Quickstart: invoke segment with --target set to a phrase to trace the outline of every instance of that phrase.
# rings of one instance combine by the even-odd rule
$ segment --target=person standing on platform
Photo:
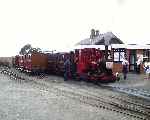
[[[143,57],[142,56],[138,56],[137,58],[136,65],[136,71],[139,75],[141,70],[141,65],[143,61]]]
[[[150,78],[150,65],[148,65],[147,72],[146,70],[148,81]],[[150,63],[149,62],[149,64],[150,64]]]
[[[122,63],[123,66],[122,71],[124,79],[125,81],[127,78],[128,68],[128,64],[129,64],[127,60],[124,60]]]
[[[70,63],[71,65],[70,60],[68,56],[64,63],[64,81],[67,81],[69,77],[70,73]]]
[[[143,68],[144,66],[144,70],[146,74],[146,79],[150,79],[150,62],[145,62]]]

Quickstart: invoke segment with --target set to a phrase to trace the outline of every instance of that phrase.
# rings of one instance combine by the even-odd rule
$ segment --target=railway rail
[[[50,90],[50,86],[43,82],[41,82],[33,80],[29,80],[28,78],[24,78],[17,74],[13,72],[8,69],[2,69],[0,72],[4,74],[9,75],[11,79],[17,80],[20,81],[30,81],[30,83],[33,83],[33,86],[45,91],[47,91],[54,92],[56,95],[61,96],[67,97],[74,100],[78,100],[83,103],[86,104],[88,104],[94,107],[95,107],[108,110],[118,112],[116,113],[124,114],[124,115],[132,117],[136,119],[145,120],[149,120],[150,118],[150,113],[149,106],[145,106],[144,104],[138,103],[134,101],[132,101],[128,99],[127,100],[125,99],[114,96],[110,96],[106,98],[102,96],[104,95],[99,96],[95,95],[89,92],[81,90],[79,90],[80,93],[75,92],[71,91],[67,91],[53,86],[52,90],[51,88]],[[68,88],[70,89],[76,90],[75,88],[71,87]],[[117,100],[117,102],[113,102],[116,100]]]
[[[145,103],[143,103],[143,100],[134,100],[132,95],[132,99],[130,95],[130,97],[125,95],[121,97],[116,95],[112,95],[110,96],[109,94],[109,96],[105,94],[104,94],[101,92],[99,92],[99,95],[95,95],[92,91],[92,94],[88,89],[88,91],[84,89],[82,89],[80,85],[80,87],[75,86],[77,87],[67,86],[68,87],[66,88],[73,89],[72,91],[76,90],[77,88],[78,93],[83,93],[89,96],[91,96],[97,99],[103,99],[105,102],[106,100],[109,101],[111,103],[112,103],[116,104],[116,103],[112,102],[117,100],[117,105],[122,108],[132,110],[138,112],[140,111],[141,113],[149,115],[147,114],[150,114],[150,104],[145,105]],[[149,102],[150,101],[146,102],[149,103]],[[105,96],[107,97],[102,97]],[[100,95],[102,96],[99,96]]]
[[[116,86],[106,85],[99,85],[102,87],[110,89],[116,91],[120,92],[125,93],[131,96],[135,96],[135,98],[138,97],[139,98],[143,98],[148,101],[150,101],[150,91],[148,90],[143,89],[139,88],[135,88],[125,87]]]

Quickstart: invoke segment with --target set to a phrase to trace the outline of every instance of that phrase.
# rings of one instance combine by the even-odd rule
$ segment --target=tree
[[[28,54],[33,53],[41,53],[42,52],[40,48],[31,48],[28,52]]]
[[[32,44],[27,44],[23,46],[20,51],[19,54],[23,55],[27,54],[36,53],[41,53],[43,51],[39,48],[34,48],[30,45]]]
[[[24,54],[28,54],[29,50],[33,48],[32,47],[31,44],[27,44],[23,46],[20,51],[19,54],[24,55]]]

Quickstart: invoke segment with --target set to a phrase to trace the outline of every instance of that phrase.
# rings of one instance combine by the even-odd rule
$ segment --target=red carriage
[[[45,72],[47,70],[48,66],[48,58],[46,54],[42,53],[31,53],[33,54],[29,54],[17,56],[15,58],[15,63],[17,67],[18,68],[24,71],[33,73],[40,72]]]

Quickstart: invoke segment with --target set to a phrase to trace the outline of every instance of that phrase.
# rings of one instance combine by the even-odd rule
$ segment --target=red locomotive
[[[94,48],[86,48],[82,49],[79,49],[72,52],[66,53],[48,53],[50,54],[42,53],[34,53],[27,55],[21,56],[17,56],[15,57],[15,61],[16,67],[32,73],[38,73],[47,71],[47,72],[51,74],[62,75],[64,74],[64,63],[67,57],[68,58],[69,57],[71,63],[70,66],[69,77],[73,79],[79,79],[90,80],[96,82],[113,82],[116,80],[116,76],[113,73],[111,69],[106,68],[106,64],[104,59],[104,55],[102,51],[98,49]]]

